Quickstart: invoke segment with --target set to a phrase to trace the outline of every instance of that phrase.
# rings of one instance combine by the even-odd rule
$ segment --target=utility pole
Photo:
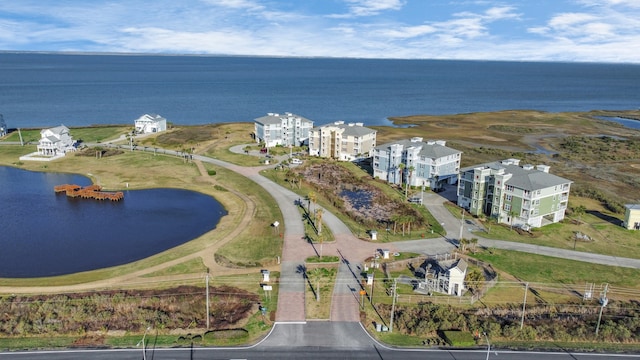
[[[460,229],[459,237],[459,241],[461,240],[463,236],[464,218],[464,209],[462,209],[462,213]]]
[[[601,306],[598,319],[595,335],[598,336],[600,323],[601,323],[601,319],[604,307],[608,304],[608,299],[606,296],[608,289],[608,284],[607,282],[604,289],[603,294],[600,300]]]
[[[209,269],[207,269],[206,280],[206,327],[208,331],[210,327],[210,310],[209,305],[210,307],[209,298]]]
[[[393,332],[393,323],[394,319],[395,305],[397,293],[397,278],[394,278],[394,282],[392,292],[392,297],[393,295],[392,302],[392,306],[390,320],[390,325],[389,329],[390,333]]]
[[[372,274],[371,295],[370,293],[370,302],[373,306],[373,298],[375,283],[375,270]]]
[[[525,313],[526,301],[528,289],[528,281],[525,285],[525,290],[523,304],[522,314],[520,327],[521,331],[523,328]]]

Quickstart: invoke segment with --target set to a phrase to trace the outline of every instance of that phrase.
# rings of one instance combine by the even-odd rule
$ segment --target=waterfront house
[[[40,134],[41,138],[37,146],[37,151],[38,155],[47,156],[64,156],[65,153],[69,151],[75,151],[75,142],[71,136],[68,128],[63,125],[55,127],[41,130]]]
[[[134,121],[135,130],[136,134],[145,134],[161,132],[167,130],[167,120],[163,117],[159,115],[155,114],[144,114],[139,118]]]
[[[257,143],[263,143],[266,148],[278,146],[300,146],[308,143],[310,130],[313,128],[313,121],[294,114],[287,112],[283,114],[273,113],[269,113],[265,116],[258,118],[254,120],[254,137]]]
[[[623,224],[624,227],[629,230],[640,230],[640,204],[626,204],[625,207],[626,208],[624,221]]]
[[[309,155],[326,158],[330,158],[342,161],[351,161],[366,158],[373,156],[373,151],[376,145],[376,137],[377,131],[363,126],[363,123],[353,123],[345,124],[344,121],[336,121],[336,122],[311,129],[309,136]]]
[[[525,228],[542,226],[561,221],[565,215],[572,181],[549,173],[550,166],[544,165],[527,165],[519,166],[519,159],[507,159],[500,161],[477,165],[461,169],[459,176],[457,197],[457,204],[475,216],[486,215],[495,218],[498,222]]]
[[[394,184],[407,184],[414,186],[429,187],[435,189],[446,183],[452,184],[456,182],[460,165],[462,152],[446,146],[446,142],[441,140],[423,142],[423,138],[415,137],[409,140],[400,140],[375,147],[373,157],[373,177]]]

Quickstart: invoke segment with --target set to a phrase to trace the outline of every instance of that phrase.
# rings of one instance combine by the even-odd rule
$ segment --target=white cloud
[[[394,10],[400,10],[405,4],[405,0],[344,0],[349,10],[349,12],[345,14],[337,14],[327,15],[331,18],[347,18],[371,16],[377,15],[385,11]]]
[[[424,5],[426,0],[341,0],[346,9],[344,14],[326,17],[312,12],[312,7],[298,6],[298,0],[194,0],[177,2],[173,0],[94,0],[90,5],[80,0],[59,1],[55,6],[36,0],[0,2],[0,49],[178,53],[230,54],[239,55],[436,58],[505,60],[620,61],[639,62],[637,55],[640,51],[640,30],[637,24],[640,13],[640,0],[558,0],[562,5],[533,13],[528,12],[526,6],[518,7],[516,2],[482,1],[454,1],[456,7],[446,8],[444,3]],[[426,10],[424,14],[406,13],[417,8]],[[317,6],[325,0],[315,0]],[[468,9],[457,12],[449,9]],[[555,8],[564,10],[553,13]]]

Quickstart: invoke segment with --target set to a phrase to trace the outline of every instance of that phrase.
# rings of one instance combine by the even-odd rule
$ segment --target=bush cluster
[[[92,331],[124,330],[138,332],[150,325],[157,329],[167,328],[172,329],[176,328],[203,327],[206,322],[205,311],[205,292],[203,288],[188,286],[182,286],[177,288],[161,290],[140,290],[51,295],[25,296],[10,296],[0,297],[0,336],[32,336],[77,335]],[[210,288],[211,302],[216,303],[211,308],[211,321],[213,329],[224,329],[246,317],[255,303],[259,300],[258,295],[239,289],[226,286]]]
[[[489,308],[462,310],[453,306],[425,303],[415,306],[396,306],[394,329],[404,334],[428,338],[439,332],[457,330],[477,334],[485,333],[491,338],[498,340],[545,341],[602,341],[622,343],[640,342],[640,306],[627,303],[608,306],[602,319],[597,339],[595,335],[599,306],[578,304],[556,305],[534,305],[527,308],[524,328],[520,329],[521,313],[521,304],[513,304]],[[389,318],[391,306],[386,304],[379,304],[375,306],[382,318]]]

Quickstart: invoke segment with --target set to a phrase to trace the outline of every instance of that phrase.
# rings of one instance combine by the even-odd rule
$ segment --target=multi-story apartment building
[[[475,216],[482,214],[496,218],[499,222],[522,227],[540,227],[547,224],[561,221],[564,217],[568,202],[570,188],[572,181],[549,173],[549,166],[545,165],[519,165],[520,159],[509,159],[460,169],[458,185],[458,205],[466,209]]]
[[[267,148],[273,147],[278,145],[285,146],[298,146],[306,144],[309,138],[309,133],[313,126],[312,121],[297,115],[288,112],[284,114],[270,113],[265,116],[258,118],[254,120],[254,136],[257,143],[263,142]]]
[[[309,155],[336,159],[342,161],[352,161],[357,159],[366,158],[373,156],[373,151],[376,144],[376,130],[370,129],[363,126],[363,123],[352,123],[346,124],[342,121],[337,121],[333,123],[313,128],[309,134]]]
[[[446,142],[441,140],[423,142],[422,137],[415,137],[409,140],[402,140],[378,146],[374,149],[373,166],[373,177],[395,184],[408,184],[412,186],[425,186],[438,189],[444,183],[454,184],[457,180],[462,152],[446,146]]]

